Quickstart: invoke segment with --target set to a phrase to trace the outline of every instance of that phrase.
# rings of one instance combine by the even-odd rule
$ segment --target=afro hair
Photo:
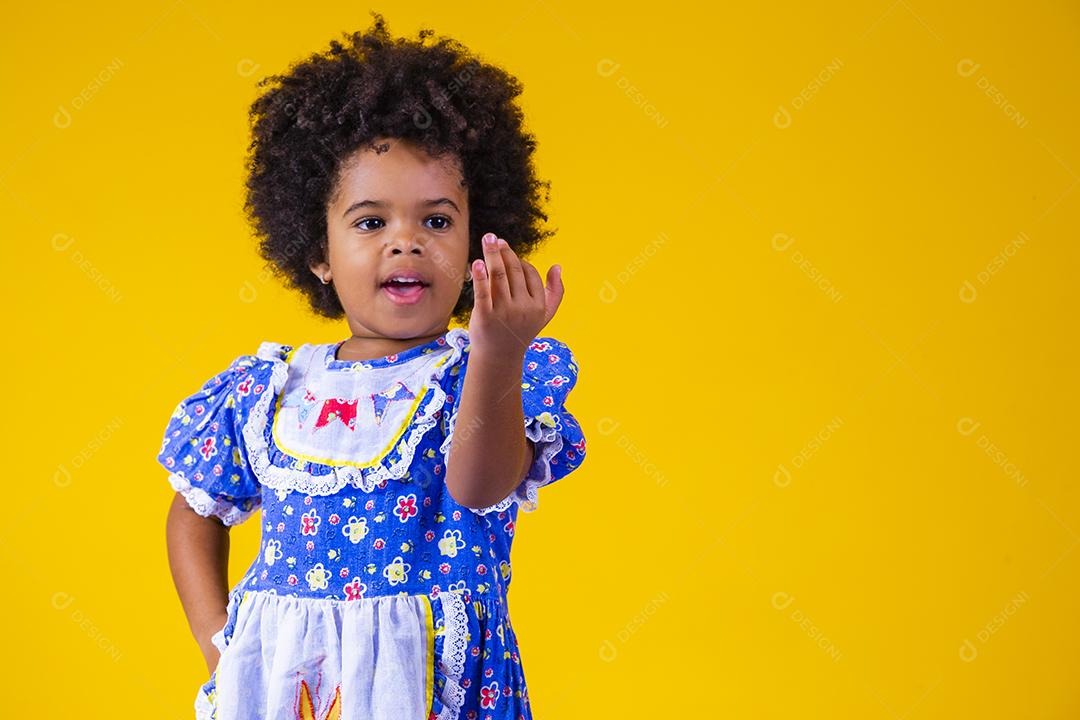
[[[550,182],[537,180],[533,164],[535,137],[524,128],[523,113],[514,100],[522,91],[522,83],[502,69],[484,62],[451,37],[432,38],[433,30],[421,28],[415,40],[391,38],[382,15],[373,11],[374,26],[366,32],[344,33],[344,43],[332,39],[328,49],[292,65],[286,74],[269,76],[258,83],[261,93],[248,110],[252,131],[247,168],[245,210],[258,238],[260,254],[274,274],[305,295],[316,314],[337,320],[345,315],[332,284],[323,285],[309,267],[327,259],[327,207],[336,192],[343,161],[380,136],[410,141],[435,158],[454,157],[461,169],[469,200],[469,260],[483,257],[479,237],[489,231],[505,238],[519,258],[526,256],[555,231],[542,228],[547,217],[542,208],[549,197]],[[466,283],[450,317],[466,323],[473,305],[472,284]]]

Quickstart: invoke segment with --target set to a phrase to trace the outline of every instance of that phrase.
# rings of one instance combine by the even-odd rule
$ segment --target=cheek
[[[347,238],[331,238],[329,260],[335,274],[347,275],[354,278],[360,278],[366,275],[374,276],[374,269],[377,265],[378,251],[374,242],[366,242]]]
[[[467,239],[451,244],[446,244],[433,249],[430,259],[432,264],[440,275],[440,279],[450,283],[460,283],[467,277],[468,255],[469,251]]]
[[[454,258],[454,264],[455,268],[465,269],[467,265],[470,251],[468,234],[457,239],[451,252]]]

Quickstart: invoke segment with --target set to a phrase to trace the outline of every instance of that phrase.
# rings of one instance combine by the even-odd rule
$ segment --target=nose
[[[422,254],[424,247],[424,239],[423,234],[414,231],[410,229],[403,229],[395,233],[389,234],[386,249],[389,254],[399,254],[404,252],[408,252],[416,254]]]

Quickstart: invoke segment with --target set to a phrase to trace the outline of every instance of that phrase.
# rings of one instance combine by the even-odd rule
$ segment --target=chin
[[[444,314],[438,316],[430,312],[417,312],[408,308],[404,308],[385,314],[378,318],[372,318],[370,322],[362,322],[363,326],[387,338],[406,340],[416,337],[434,334],[449,326],[449,322],[452,308],[447,310]]]

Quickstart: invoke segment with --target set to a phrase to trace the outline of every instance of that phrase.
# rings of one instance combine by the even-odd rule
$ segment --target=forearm
[[[487,507],[507,497],[524,476],[533,459],[533,446],[525,439],[521,387],[521,371],[524,355],[505,361],[472,354],[469,359],[455,423],[445,481],[452,497],[461,504],[473,508]]]
[[[228,584],[229,530],[217,518],[200,516],[189,506],[181,495],[177,492],[169,509],[166,525],[166,541],[171,574],[192,633],[205,655],[209,649],[210,637],[224,625],[228,598]]]

